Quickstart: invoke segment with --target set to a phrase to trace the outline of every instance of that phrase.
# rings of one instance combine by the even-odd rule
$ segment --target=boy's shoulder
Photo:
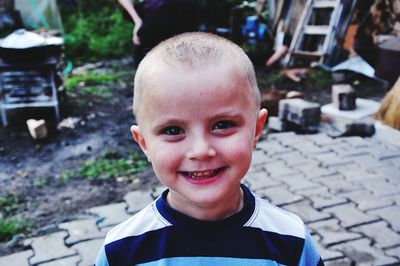
[[[128,219],[114,227],[108,232],[105,240],[105,244],[106,244],[128,237],[141,235],[147,232],[155,230],[160,229],[167,226],[172,226],[168,221],[164,219],[158,211],[156,205],[156,201],[153,201],[152,203]]]
[[[251,227],[259,228],[265,231],[282,235],[286,235],[298,237],[304,239],[306,235],[306,231],[304,223],[299,216],[274,205],[259,197],[260,196],[255,196],[255,209],[253,215],[245,225]]]

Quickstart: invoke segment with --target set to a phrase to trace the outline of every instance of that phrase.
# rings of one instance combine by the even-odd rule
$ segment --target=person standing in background
[[[198,27],[197,12],[195,4],[192,0],[144,0],[137,3],[133,3],[133,0],[118,0],[120,4],[128,14],[132,20],[134,24],[133,34],[132,39],[135,46],[134,57],[135,65],[137,66],[144,56],[145,54],[162,41],[180,33],[191,31],[197,31]]]

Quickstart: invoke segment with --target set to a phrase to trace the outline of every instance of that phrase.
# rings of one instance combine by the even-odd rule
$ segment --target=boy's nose
[[[193,160],[203,160],[216,155],[216,151],[215,150],[206,139],[202,137],[197,137],[193,142],[191,147],[186,154],[186,158]]]

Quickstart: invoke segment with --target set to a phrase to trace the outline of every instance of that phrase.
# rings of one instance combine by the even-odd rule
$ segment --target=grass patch
[[[136,178],[136,174],[143,171],[148,165],[147,161],[136,153],[133,153],[127,156],[122,156],[116,152],[112,151],[107,151],[101,158],[97,159],[92,159],[88,160],[78,169],[74,171],[69,171],[61,174],[57,177],[64,182],[68,182],[72,178],[82,178],[90,181],[93,180],[106,180],[117,179],[120,181],[131,181]]]
[[[7,193],[6,195],[0,196],[0,242],[6,241],[10,240],[13,236],[17,234],[26,232],[31,226],[30,222],[27,218],[13,216],[21,206],[21,204],[18,199],[15,195],[11,193]]]
[[[28,231],[31,226],[32,226],[30,221],[28,219],[20,217],[9,217],[7,218],[0,218],[0,242],[2,242],[10,240],[14,235],[24,233]]]
[[[104,99],[108,99],[112,96],[109,88],[111,84],[115,82],[126,75],[128,74],[124,72],[118,73],[97,73],[92,71],[88,71],[81,74],[72,76],[65,79],[65,86],[67,95],[71,96],[74,94],[80,93],[88,95],[93,95]]]
[[[3,196],[0,196],[0,206],[1,214],[6,217],[9,216],[13,215],[19,209],[21,204],[20,203],[18,199],[15,194],[9,193],[8,193]]]

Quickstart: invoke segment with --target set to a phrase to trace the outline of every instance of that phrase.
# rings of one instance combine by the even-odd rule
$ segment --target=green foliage
[[[107,155],[100,159],[87,161],[78,171],[78,175],[88,180],[98,179],[103,180],[108,180],[112,178],[121,178],[124,180],[129,180],[134,179],[135,174],[142,171],[146,168],[147,164],[143,159],[140,159],[137,153],[133,153],[127,158],[111,158]]]
[[[19,209],[20,205],[19,201],[15,195],[11,193],[7,193],[6,195],[2,196],[0,196],[0,207],[1,213],[5,216],[9,216],[13,214]]]
[[[28,219],[19,217],[1,218],[0,216],[0,242],[7,241],[11,239],[14,235],[26,232],[32,225],[31,224]]]
[[[136,178],[136,174],[144,170],[148,165],[146,161],[137,154],[139,153],[133,153],[126,156],[123,156],[114,151],[106,151],[102,157],[98,159],[91,159],[86,161],[79,169],[72,171],[65,172],[57,177],[64,182],[68,182],[72,177],[78,178],[82,178],[88,180],[106,180],[117,179],[124,181],[128,181],[132,180]]]
[[[311,84],[313,84],[319,88],[324,88],[329,87],[331,86],[333,82],[332,80],[332,76],[330,72],[325,71],[321,69],[313,69],[308,75],[308,80],[309,80]]]
[[[13,193],[8,193],[3,196],[0,196],[0,211],[1,209],[0,218],[0,242],[7,241],[12,238],[13,235],[26,232],[31,225],[28,219],[20,217],[10,217],[15,214],[19,208],[20,208],[21,204],[18,199]]]
[[[78,75],[74,75],[70,77],[65,78],[65,85],[67,94],[70,95],[76,92],[78,87],[83,87],[83,89],[78,91],[81,93],[90,95],[94,95],[104,99],[107,99],[111,97],[111,94],[109,90],[109,86],[102,86],[104,85],[108,85],[113,82],[121,78],[121,77],[126,74],[122,73],[114,73],[110,74],[98,73],[91,71],[87,71],[82,74]]]
[[[131,53],[133,48],[132,39],[132,31],[133,27],[132,23],[123,17],[122,10],[119,6],[117,1],[94,1],[78,0],[78,9],[69,9],[61,5],[61,8],[64,25],[65,36],[65,51],[67,58],[79,63],[84,62],[108,59],[113,58],[118,58]]]

